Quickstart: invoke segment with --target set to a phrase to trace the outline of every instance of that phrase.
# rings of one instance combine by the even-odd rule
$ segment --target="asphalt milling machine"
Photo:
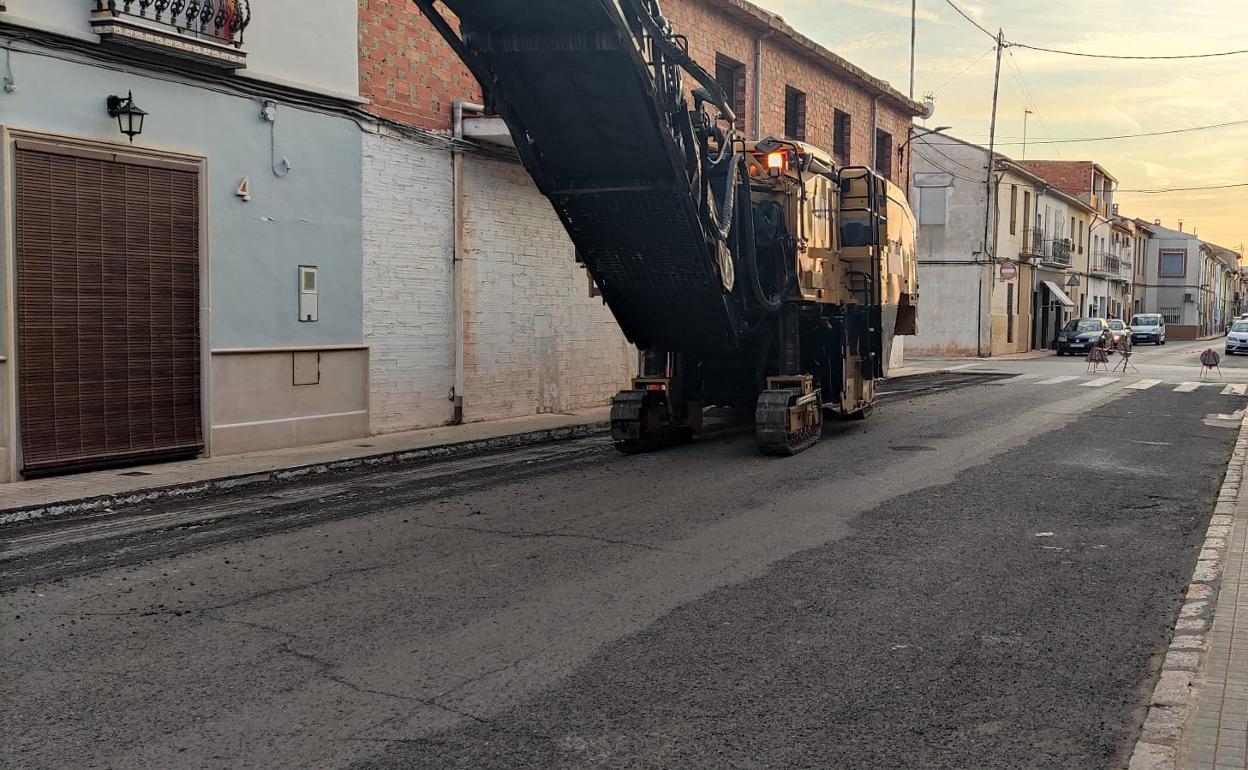
[[[913,216],[900,189],[866,167],[836,167],[829,154],[809,144],[772,138],[749,142],[734,131],[736,117],[720,84],[688,55],[688,39],[675,33],[655,0],[441,0],[456,18],[444,17],[433,0],[413,0],[481,83],[488,109],[505,119],[522,163],[555,209],[598,289],[627,337],[640,351],[640,374],[614,400],[611,415],[614,444],[624,452],[648,451],[688,440],[701,426],[705,407],[723,405],[753,416],[762,452],[790,456],[818,442],[825,413],[863,419],[874,405],[876,381],[884,377],[894,335],[915,333],[918,295]]]

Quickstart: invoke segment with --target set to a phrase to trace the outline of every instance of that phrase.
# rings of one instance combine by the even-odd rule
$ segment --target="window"
[[[1166,324],[1180,324],[1182,316],[1182,307],[1160,307],[1162,318]]]
[[[919,225],[946,225],[947,187],[919,187]]]
[[[1080,255],[1084,251],[1083,247],[1084,237],[1084,229],[1085,223],[1082,221],[1078,221],[1078,248]],[[1090,242],[1089,247],[1090,249]]]
[[[1170,277],[1184,277],[1186,264],[1186,251],[1181,249],[1161,249],[1159,259],[1159,277],[1165,278]]]
[[[1016,222],[1017,218],[1018,190],[1016,185],[1011,185],[1010,196],[1009,234],[1013,235],[1016,234],[1017,230]]]
[[[1031,207],[1031,195],[1030,191],[1024,191],[1023,218],[1024,223],[1030,221],[1031,213],[1030,215]]]
[[[744,132],[747,128],[746,116],[747,112],[746,72],[743,64],[720,54],[716,54],[716,62],[715,79],[727,94],[729,104],[736,113],[737,117],[736,127]]]
[[[892,179],[892,158],[893,146],[891,134],[877,129],[876,133],[875,156],[875,170],[884,177]]]
[[[849,165],[851,161],[851,118],[849,114],[836,109],[834,117],[834,156],[841,165]]]
[[[806,140],[806,93],[786,85],[785,90],[785,133],[788,138],[801,141]]]

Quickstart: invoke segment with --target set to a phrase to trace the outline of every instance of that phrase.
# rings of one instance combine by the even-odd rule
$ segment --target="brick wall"
[[[435,130],[449,131],[451,127],[451,106],[455,99],[480,102],[481,94],[477,83],[450,48],[410,0],[358,0],[359,14],[360,96],[371,101],[364,108],[377,115],[407,124]]]
[[[588,297],[588,275],[575,263],[573,247],[549,203],[537,192],[524,168],[512,163],[470,157],[465,164],[464,194],[469,202],[466,210],[464,279],[466,291],[465,418],[470,421],[563,411],[604,404],[618,391],[627,386],[636,369],[636,352],[624,339],[611,313],[599,299]]]
[[[361,96],[372,100],[366,109],[384,117],[433,130],[445,131],[451,128],[451,104],[456,98],[480,102],[481,96],[477,83],[409,0],[360,0]],[[851,165],[870,165],[875,139],[872,130],[872,94],[836,75],[774,36],[763,41],[762,135],[784,135],[785,85],[807,93],[807,141],[830,152],[833,148],[833,113],[838,109],[851,115]],[[747,83],[746,109],[738,124],[741,130],[752,136],[754,94],[757,89],[754,70],[754,40],[758,33],[747,24],[729,17],[721,8],[704,0],[664,0],[662,7],[678,31],[689,36],[692,56],[713,74],[717,53],[743,64]],[[896,162],[895,148],[907,138],[912,118],[887,99],[880,101],[879,128],[893,135],[893,182],[905,190],[905,164]],[[697,84],[690,78],[685,78],[690,90]]]
[[[1069,195],[1076,198],[1089,196],[1092,189],[1093,166],[1092,162],[1068,161],[1018,161],[1019,165],[1023,166],[1042,178],[1050,184]]]
[[[391,432],[443,424],[451,419],[452,405],[447,396],[453,384],[451,335],[452,255],[453,236],[451,160],[448,153],[401,138],[366,134],[364,140],[363,272],[365,341],[370,347],[370,418],[372,433]]]
[[[764,39],[762,51],[761,135],[783,136],[785,129],[785,87],[790,86],[806,93],[806,141],[831,152],[833,148],[833,120],[836,109],[851,115],[850,164],[870,166],[875,139],[872,129],[872,94],[846,80],[835,76],[810,57],[800,54],[776,37]],[[722,55],[744,64],[747,82],[747,112],[739,119],[738,128],[751,137],[755,132],[752,126],[755,94],[759,85],[755,79],[754,57],[756,32],[741,22],[731,19],[720,9],[702,0],[665,0],[661,6],[678,32],[688,35],[692,57],[713,74],[716,55]],[[912,117],[885,100],[880,101],[877,127],[893,136],[893,182],[905,190],[905,166],[896,162],[896,147],[906,140]],[[686,76],[686,83],[691,91],[698,84]]]

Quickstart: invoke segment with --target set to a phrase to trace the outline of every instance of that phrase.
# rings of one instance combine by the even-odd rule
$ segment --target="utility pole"
[[[1029,109],[1025,109],[1024,118],[1023,134],[1022,141],[1021,160],[1025,160],[1026,158],[1027,137],[1028,121],[1028,117],[1034,112]]]
[[[917,0],[912,0],[911,29],[910,56],[910,66],[909,97],[912,101],[914,97],[915,69],[915,55],[917,28]]]
[[[995,263],[995,247],[990,251],[989,242],[994,200],[993,195],[995,167],[995,135],[997,116],[1001,64],[1004,45],[1004,36],[1003,29],[999,28],[996,50],[996,62],[991,117],[986,180],[986,195],[982,249],[982,257],[986,259],[987,270],[992,271]],[[977,355],[983,357],[983,326],[982,322],[984,298],[984,267],[979,268],[979,280],[977,326]],[[990,274],[989,287],[994,276]]]

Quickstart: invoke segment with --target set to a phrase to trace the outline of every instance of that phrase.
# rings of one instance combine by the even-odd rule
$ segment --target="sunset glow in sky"
[[[1248,183],[1248,54],[1206,59],[1162,61],[1120,61],[1072,57],[1010,47],[1003,58],[997,135],[1001,153],[1020,158],[1025,110],[1029,109],[1027,159],[1096,160],[1120,181],[1120,213],[1175,227],[1180,219],[1203,238],[1236,250],[1248,242],[1248,187],[1155,195],[1127,191]],[[953,1],[993,32],[1002,27],[1008,40],[1037,46],[1102,54],[1159,56],[1248,49],[1248,3],[1243,0],[1191,0],[1181,3],[1139,0],[999,2]],[[919,0],[915,97],[935,91],[937,110],[928,126],[951,125],[955,136],[987,145],[994,64],[992,39],[958,16],[943,0]],[[783,17],[797,29],[906,93],[909,75],[910,2],[906,0],[752,0]],[[1239,121],[1241,125],[1196,132],[1112,141],[1045,144],[1048,140],[1156,132]]]

